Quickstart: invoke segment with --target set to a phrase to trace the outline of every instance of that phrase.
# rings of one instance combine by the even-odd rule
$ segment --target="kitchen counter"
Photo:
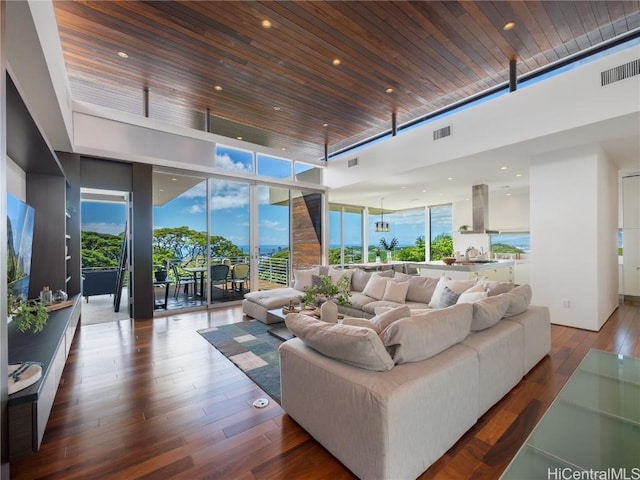
[[[441,261],[425,262],[420,262],[410,263],[409,265],[419,269],[427,269],[472,272],[477,272],[490,269],[507,267],[511,267],[516,264],[513,260],[491,260],[493,261],[467,262],[461,263],[457,262],[451,265],[448,265]]]
[[[417,268],[422,276],[439,277],[437,276],[445,275],[454,279],[466,279],[482,277],[486,277],[493,280],[506,281],[513,281],[513,268],[516,262],[512,260],[494,260],[496,261],[466,262],[460,263],[456,262],[450,266],[441,261],[425,262],[411,262],[410,266]]]

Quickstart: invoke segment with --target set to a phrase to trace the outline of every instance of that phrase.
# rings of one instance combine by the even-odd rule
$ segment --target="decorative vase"
[[[376,264],[377,263],[381,263],[381,258],[378,254],[375,259]]]
[[[386,252],[386,256],[387,262],[391,262],[392,260],[392,251],[388,250]]]
[[[168,273],[167,271],[155,271],[154,274],[156,281],[161,282],[165,281],[167,277]]]

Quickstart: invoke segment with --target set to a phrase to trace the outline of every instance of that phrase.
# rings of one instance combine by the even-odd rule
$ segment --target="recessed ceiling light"
[[[283,151],[286,151],[287,150],[286,147],[281,147],[282,152]]]
[[[174,177],[170,179],[173,181],[177,181],[178,179]]]
[[[511,21],[507,21],[503,26],[503,30],[507,31],[512,30],[515,26],[515,22]]]
[[[272,25],[272,24],[269,19],[265,19],[261,21],[261,23],[262,27],[266,29],[270,28]]]
[[[118,56],[124,59],[127,59],[129,57],[127,53],[123,51],[120,51],[116,53]]]
[[[450,181],[453,180],[453,177],[448,177],[449,182]]]
[[[522,177],[522,174],[518,173],[517,175],[516,173],[516,177]]]
[[[339,66],[341,64],[341,60],[339,58],[335,58],[332,60],[332,64],[335,66]]]
[[[511,193],[506,193],[505,196],[511,196]]]
[[[400,189],[404,189],[408,188],[404,185],[400,187],[402,188]]]
[[[390,87],[386,89],[386,93],[389,94],[394,92],[394,89]]]
[[[327,123],[323,123],[323,127],[327,127],[330,125]]]
[[[164,192],[164,189],[159,189],[160,192]]]
[[[214,88],[214,90],[219,91],[223,90],[222,89],[222,86],[218,85],[215,85]]]
[[[426,189],[424,189],[423,188],[422,193],[426,193]]]
[[[507,170],[508,167],[507,166],[503,166],[502,165],[501,170]]]
[[[444,194],[442,193],[440,193],[439,196],[444,196]]]
[[[276,111],[280,111],[281,109],[282,108],[278,106],[275,106],[272,108]]]
[[[243,138],[244,137],[240,136],[235,137],[239,140],[243,140]]]

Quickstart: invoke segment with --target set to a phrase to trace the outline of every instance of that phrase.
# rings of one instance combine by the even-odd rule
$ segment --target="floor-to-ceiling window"
[[[363,233],[362,224],[363,208],[346,206],[330,205],[328,218],[329,256],[329,264],[344,264],[361,263],[363,260]]]
[[[451,256],[453,252],[452,221],[452,206],[449,204],[429,207],[430,255],[430,261],[439,260],[444,257]]]
[[[238,272],[233,273],[237,265],[244,265],[238,269],[246,269],[246,265],[250,265],[251,231],[251,185],[246,182],[235,181],[219,178],[210,178],[209,183],[209,198],[210,220],[209,230],[210,254],[210,266],[206,274],[209,281],[209,291],[211,304],[242,299],[245,292],[249,290],[250,272],[245,276],[243,282],[237,282]]]
[[[206,255],[207,207],[206,180],[201,176],[158,170],[153,172],[153,241],[154,285],[155,303],[159,310],[169,310],[206,305],[205,276]]]

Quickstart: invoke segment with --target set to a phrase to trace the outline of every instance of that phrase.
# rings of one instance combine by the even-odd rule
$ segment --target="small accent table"
[[[631,478],[640,474],[640,359],[592,349],[588,353],[574,372],[505,471],[501,478],[517,480],[558,478],[606,478]],[[587,474],[591,471],[596,472],[593,477],[580,476],[581,472]],[[626,476],[611,476],[612,472],[625,472]]]

